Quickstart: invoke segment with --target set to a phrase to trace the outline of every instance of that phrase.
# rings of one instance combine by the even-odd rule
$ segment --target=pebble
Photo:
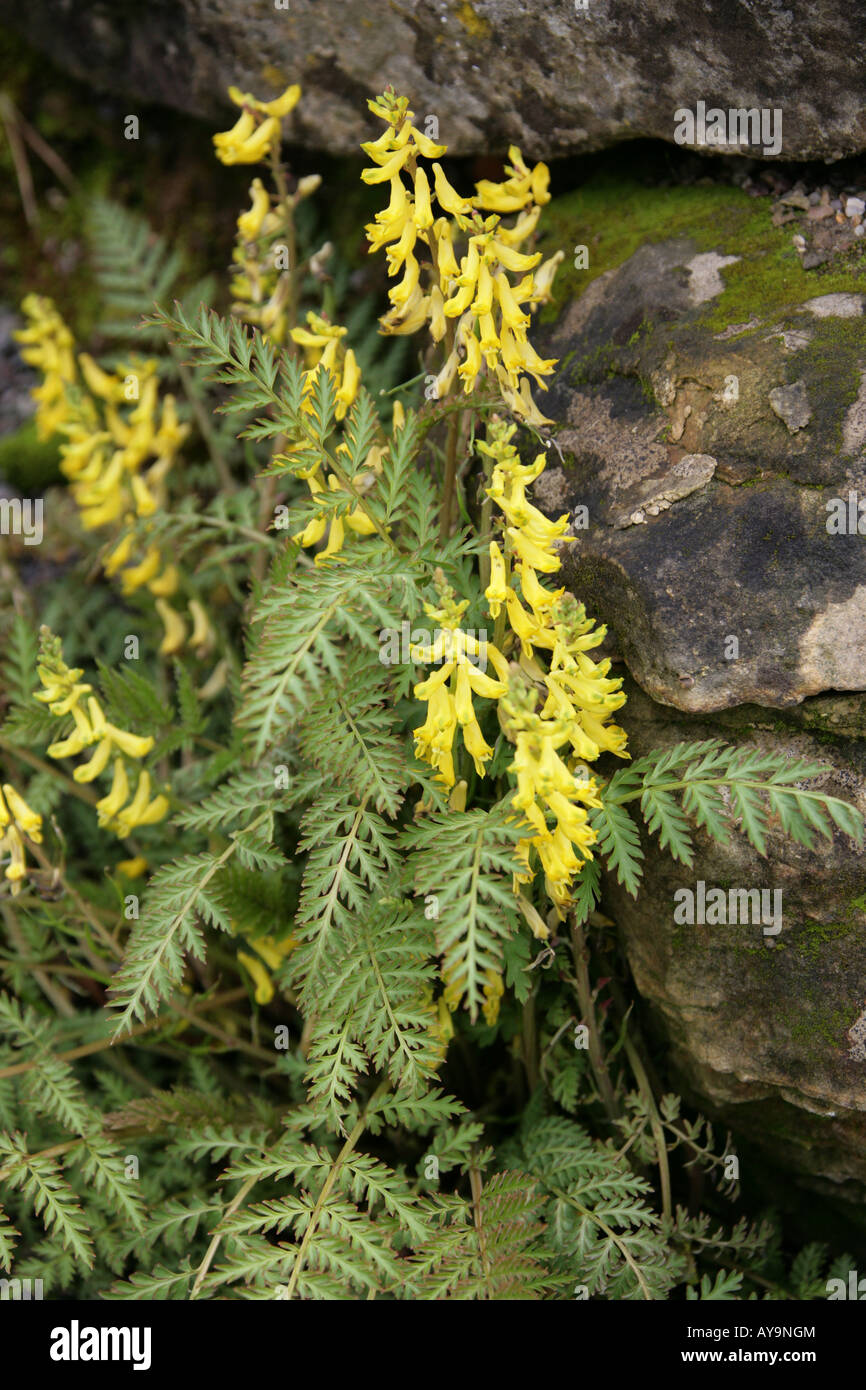
[[[854,231],[855,237],[862,237],[866,231],[866,227],[862,224],[855,226]]]
[[[849,218],[854,217],[862,217],[866,209],[866,202],[859,198],[850,196],[847,200],[845,210],[846,214]]]

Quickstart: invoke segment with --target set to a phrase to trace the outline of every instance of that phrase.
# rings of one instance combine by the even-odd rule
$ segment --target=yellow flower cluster
[[[70,668],[64,662],[60,640],[43,627],[40,634],[40,658],[37,670],[42,688],[34,694],[37,700],[48,705],[51,714],[60,719],[72,715],[75,726],[68,736],[51,744],[47,750],[48,756],[57,759],[76,756],[88,748],[95,748],[89,759],[74,769],[73,779],[80,784],[92,781],[106,770],[113,756],[113,779],[109,793],[96,803],[99,825],[111,829],[121,838],[127,837],[134,828],[162,821],[170,808],[165,795],[152,796],[151,779],[146,769],[140,769],[135,793],[131,798],[126,760],[141,760],[153,749],[154,738],[138,736],[108,722],[90,684],[81,681],[83,670]],[[81,702],[86,695],[86,711]]]
[[[562,589],[548,590],[539,576],[560,570],[557,543],[566,542],[567,515],[552,522],[526,498],[526,487],[542,473],[547,459],[542,453],[529,465],[522,464],[511,441],[517,426],[493,423],[489,441],[477,447],[492,463],[488,495],[503,515],[503,543],[490,542],[490,581],[484,593],[504,638],[485,647],[499,680],[482,675],[470,662],[481,646],[458,626],[469,601],[455,603],[450,593],[439,609],[426,609],[444,629],[431,646],[410,648],[416,661],[445,663],[414,690],[416,697],[428,702],[426,722],[415,731],[416,755],[429,762],[445,785],[454,785],[453,742],[458,722],[463,727],[463,741],[481,777],[492,751],[481,733],[472,705],[472,691],[497,700],[500,726],[516,747],[509,770],[517,776],[517,790],[511,802],[531,831],[519,841],[518,852],[526,867],[517,882],[532,881],[532,851],[538,852],[549,895],[560,914],[569,906],[573,883],[596,838],[587,811],[600,805],[597,785],[584,765],[606,751],[627,758],[625,731],[608,721],[625,700],[620,680],[609,678],[610,660],[594,662],[587,653],[602,642],[607,630],[595,627],[580,604]]]
[[[411,334],[428,322],[434,342],[445,340],[446,358],[436,380],[437,398],[446,397],[458,375],[468,394],[485,371],[494,377],[509,409],[530,424],[550,423],[535,407],[526,373],[546,390],[543,378],[552,372],[556,361],[541,359],[528,341],[529,310],[549,299],[554,275],[563,255],[561,251],[541,264],[541,253],[527,254],[520,249],[535,229],[542,206],[549,201],[547,167],[541,163],[529,170],[516,146],[510,148],[506,179],[501,183],[479,181],[474,198],[464,198],[452,187],[438,161],[447,151],[416,128],[406,98],[389,93],[368,103],[371,110],[389,124],[382,136],[361,146],[375,164],[361,174],[367,184],[390,183],[390,201],[366,229],[372,251],[387,247],[389,276],[402,276],[389,292],[392,309],[381,321],[383,331],[394,334]],[[433,273],[426,291],[421,286],[421,266],[415,253],[419,243],[429,250]],[[464,237],[467,246],[458,259],[454,239]],[[502,214],[518,213],[513,225],[503,223]],[[432,184],[420,158],[431,160]],[[515,284],[509,276],[521,276]]]
[[[271,196],[260,178],[254,179],[250,187],[251,207],[237,218],[237,242],[232,257],[236,270],[230,286],[234,299],[231,311],[244,321],[258,328],[275,343],[283,345],[290,325],[287,311],[291,288],[290,278],[293,268],[288,261],[288,242],[279,241],[281,237],[288,237],[290,220],[297,205],[321,185],[320,175],[311,175],[299,180],[294,193],[286,194],[273,208]]]
[[[304,375],[303,408],[312,414],[316,372],[322,367],[330,372],[336,384],[336,420],[343,420],[357,397],[361,382],[360,370],[353,350],[344,348],[343,340],[347,330],[312,312],[307,312],[307,328],[295,328],[291,338],[304,350],[307,369]],[[362,506],[356,505],[350,510],[330,518],[324,513],[311,519],[303,530],[291,538],[304,547],[318,546],[327,534],[327,544],[315,557],[316,565],[324,564],[342,551],[348,535],[370,536],[376,532],[376,526]],[[386,443],[382,435],[368,450],[363,471],[355,475],[353,482],[363,494],[373,487],[379,474]],[[332,474],[324,478],[320,464],[298,473],[306,482],[314,499],[340,490],[338,479]],[[398,431],[405,426],[405,412],[400,402],[395,402],[391,429]],[[347,444],[341,441],[336,447],[337,455],[350,453]],[[303,441],[295,446],[295,450],[306,448]]]
[[[22,346],[21,356],[25,362],[39,370],[43,379],[39,386],[32,390],[31,395],[36,404],[36,422],[38,438],[49,439],[67,420],[70,407],[66,397],[67,387],[76,380],[75,346],[73,336],[50,298],[29,293],[23,300],[22,309],[29,322],[25,328],[15,332],[13,336]]]
[[[459,724],[464,747],[472,758],[479,776],[485,776],[485,766],[493,751],[484,739],[473,704],[473,693],[485,698],[499,699],[507,693],[508,664],[502,653],[491,643],[484,644],[461,628],[460,623],[469,601],[456,602],[440,573],[438,579],[440,607],[425,604],[425,612],[440,626],[431,645],[409,647],[413,659],[424,664],[443,663],[429,677],[414,687],[415,698],[428,703],[425,723],[414,730],[416,756],[426,761],[437,770],[437,779],[450,788],[455,785],[454,738]],[[498,679],[492,679],[477,664],[486,658],[492,663]]]
[[[228,89],[228,95],[234,104],[242,108],[239,118],[230,130],[216,134],[213,139],[217,157],[225,165],[258,163],[267,158],[274,149],[278,149],[281,136],[281,119],[291,112],[300,98],[301,90],[297,84],[288,86],[281,96],[269,102],[263,102],[233,86]]]
[[[521,840],[518,849],[527,866],[521,881],[531,881],[530,852],[536,849],[544,871],[548,894],[561,914],[570,903],[572,885],[595,840],[586,809],[600,806],[597,784],[589,776],[584,762],[597,760],[602,750],[626,757],[624,730],[607,722],[625,700],[620,679],[609,679],[610,661],[594,662],[586,652],[602,643],[607,630],[595,627],[572,595],[545,587],[538,574],[554,574],[561,566],[556,544],[567,541],[568,517],[550,521],[526,498],[526,487],[542,473],[547,457],[540,453],[531,465],[522,465],[511,441],[516,427],[492,426],[490,441],[478,446],[493,464],[488,495],[504,516],[504,551],[495,540],[490,543],[491,578],[485,593],[495,619],[504,607],[512,639],[519,648],[518,674],[500,705],[502,727],[517,747],[511,769],[517,776],[517,791],[511,802],[535,832]],[[543,706],[536,712],[539,688],[547,690]],[[558,750],[568,747],[567,762]]]
[[[291,330],[291,339],[304,349],[306,370],[304,382],[304,397],[308,400],[314,388],[315,369],[320,366],[328,370],[337,382],[335,419],[342,420],[356,399],[361,380],[361,374],[354,351],[343,344],[348,329],[331,323],[323,317],[311,311],[306,314],[307,327],[297,327]]]
[[[491,483],[487,492],[504,517],[504,551],[495,540],[490,543],[491,579],[485,593],[495,618],[504,604],[510,629],[520,643],[519,663],[528,677],[547,687],[547,698],[542,711],[544,719],[563,717],[568,721],[574,756],[592,762],[605,750],[624,757],[626,736],[622,729],[607,723],[612,713],[626,702],[619,679],[609,679],[610,661],[593,662],[586,653],[604,640],[606,628],[595,628],[584,607],[562,589],[552,590],[543,587],[538,574],[554,574],[561,566],[555,543],[570,541],[567,515],[551,522],[525,497],[526,488],[546,467],[546,454],[539,454],[531,465],[522,465],[511,441],[517,427],[494,423],[490,441],[477,446],[493,463]],[[548,653],[548,670],[540,667],[537,652]]]
[[[28,294],[22,306],[29,325],[14,336],[24,345],[23,358],[43,372],[44,382],[32,392],[37,404],[37,427],[42,438],[58,432],[63,437],[60,468],[68,480],[84,529],[93,530],[111,526],[117,534],[137,519],[152,516],[166,501],[166,479],[190,428],[178,420],[175,398],[168,393],[159,404],[156,362],[133,360],[108,374],[86,353],[74,354],[74,339],[50,299]],[[156,545],[150,545],[139,559],[133,532],[128,529],[107,553],[103,566],[109,578],[117,573],[125,597],[145,586],[154,597],[165,631],[160,650],[166,656],[181,650],[187,639],[186,621],[165,601],[178,590],[179,574]],[[188,605],[192,624],[189,643],[204,654],[215,640],[203,606],[195,599]]]
[[[9,855],[9,862],[5,870],[5,878],[10,882],[12,895],[17,896],[20,891],[21,883],[27,872],[24,839],[29,838],[33,843],[40,844],[42,840],[42,817],[31,809],[23,798],[11,784],[5,783],[0,792],[0,856]]]

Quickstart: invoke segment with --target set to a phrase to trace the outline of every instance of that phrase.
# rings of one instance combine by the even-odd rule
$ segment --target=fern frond
[[[442,968],[451,999],[465,999],[473,1021],[482,1003],[485,971],[502,969],[502,940],[517,933],[521,919],[512,888],[513,875],[521,870],[514,849],[522,831],[509,820],[507,806],[488,811],[476,808],[458,816],[436,812],[405,832],[402,841],[410,850],[414,891],[436,899],[434,917],[437,948],[442,956]]]
[[[54,1159],[47,1155],[28,1152],[24,1137],[19,1134],[0,1134],[0,1174],[8,1189],[20,1191],[41,1219],[47,1231],[55,1233],[65,1249],[80,1263],[89,1268],[93,1265],[93,1249],[87,1222],[72,1190]]]
[[[118,1034],[147,1013],[157,1011],[160,1000],[167,998],[182,979],[186,952],[201,961],[206,954],[201,921],[231,933],[232,925],[211,882],[237,848],[235,841],[219,856],[207,853],[184,857],[158,871],[151,880],[142,905],[142,916],[135,924],[126,945],[124,958],[112,984],[112,1004],[122,1011],[116,1027]]]

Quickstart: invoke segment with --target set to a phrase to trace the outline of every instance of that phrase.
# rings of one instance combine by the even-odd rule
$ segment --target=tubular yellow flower
[[[193,621],[193,625],[189,640],[192,647],[201,657],[211,650],[215,641],[215,635],[209,619],[205,610],[199,600],[193,598],[187,605]]]
[[[159,654],[165,656],[175,654],[183,648],[186,638],[186,625],[182,617],[163,598],[156,598],[155,605],[164,626],[164,635],[159,648]]]
[[[130,879],[134,879],[143,877],[148,867],[147,860],[141,856],[136,857],[119,861],[116,866],[118,872]]]
[[[493,1026],[498,1019],[501,1001],[504,994],[504,984],[501,972],[490,967],[484,974],[485,983],[483,988],[484,1002],[482,1008],[483,1015],[488,1025]]]
[[[11,784],[5,782],[2,786],[3,797],[0,797],[0,806],[4,796],[8,813],[22,832],[28,836],[33,842],[38,844],[42,842],[41,828],[42,824],[42,816],[32,810],[24,799]],[[0,825],[8,822],[0,819]]]
[[[282,118],[289,114],[297,104],[301,95],[301,88],[299,84],[291,84],[285,90],[281,96],[268,102],[256,103],[256,107],[270,116]]]
[[[237,951],[237,960],[243,965],[251,976],[255,985],[254,997],[257,1004],[263,1006],[269,1003],[275,994],[273,983],[264,966],[258,958],[242,951]]]
[[[414,687],[414,696],[428,703],[427,718],[414,732],[417,756],[436,768],[439,780],[449,787],[455,784],[453,745],[456,728],[460,725],[465,749],[473,759],[479,776],[485,776],[485,764],[493,754],[482,734],[473,705],[473,693],[485,698],[498,699],[506,693],[507,687],[503,679],[495,680],[479,669],[474,659],[482,656],[482,645],[458,626],[468,601],[457,602],[441,577],[437,582],[442,601],[439,609],[425,604],[425,612],[440,625],[436,640],[429,646],[414,646],[409,649],[414,660],[428,664],[441,661],[442,665]],[[507,670],[506,658],[490,643],[485,643],[483,652],[503,676]]]
[[[441,208],[451,216],[469,216],[472,211],[472,205],[470,201],[461,197],[452,186],[445,175],[440,164],[434,163],[432,167],[434,175],[434,185],[436,198]]]
[[[180,581],[180,576],[178,570],[173,564],[168,564],[159,576],[147,582],[147,587],[152,596],[167,598],[172,596],[177,591]]]
[[[415,197],[413,217],[416,226],[420,229],[425,229],[432,226],[434,220],[431,206],[429,182],[425,171],[421,165],[416,170],[414,182],[414,193]]]
[[[87,763],[82,764],[75,768],[72,776],[77,783],[86,783],[92,781],[104,771],[107,766],[111,756],[112,742],[109,737],[105,737],[98,743],[95,751]]]
[[[270,971],[276,971],[282,963],[283,959],[298,946],[297,937],[291,936],[278,943],[272,936],[265,935],[253,939],[250,944],[258,954],[254,956],[242,951],[238,951],[237,958],[245,967],[256,985],[255,998],[257,1003],[263,1005],[269,1003],[274,994],[274,987],[271,979],[262,963],[262,958]]]
[[[131,803],[116,815],[117,832],[121,838],[126,838],[136,826],[153,824],[164,818],[168,811],[169,804],[165,796],[159,795],[151,801],[151,781],[147,770],[141,769],[135,795]]]
[[[101,828],[107,826],[117,815],[129,796],[129,785],[125,765],[122,758],[116,757],[114,763],[113,779],[111,789],[107,795],[97,802],[98,822]]]
[[[280,120],[293,109],[300,97],[300,86],[292,85],[280,97],[268,102],[262,102],[233,86],[227,92],[234,103],[244,108],[235,124],[230,130],[214,134],[213,141],[217,158],[226,165],[241,163],[256,163],[267,157],[280,138],[281,131]],[[257,114],[265,117],[259,125],[256,120]]]
[[[253,202],[250,210],[240,215],[237,222],[238,232],[244,241],[251,242],[256,240],[261,232],[266,216],[270,209],[270,197],[261,180],[256,177],[250,187],[250,196]]]
[[[155,578],[162,566],[162,557],[158,548],[153,546],[146,553],[144,558],[136,565],[123,570],[121,574],[121,586],[124,594],[129,595]]]
[[[17,897],[27,870],[24,836],[37,844],[42,842],[42,818],[30,808],[24,799],[11,784],[5,783],[0,794],[0,863],[3,856],[8,855],[8,863],[5,869],[5,878],[10,883],[12,895]]]
[[[132,555],[134,548],[134,537],[131,531],[125,534],[120,541],[112,549],[103,562],[103,569],[106,575],[111,577],[128,562]]]

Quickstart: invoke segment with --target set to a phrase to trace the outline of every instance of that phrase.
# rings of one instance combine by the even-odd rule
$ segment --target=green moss
[[[688,238],[697,251],[714,250],[741,258],[721,272],[726,287],[724,293],[708,304],[700,323],[713,333],[756,316],[763,322],[815,296],[835,292],[851,292],[866,264],[866,248],[860,247],[817,272],[806,272],[791,244],[793,223],[779,229],[771,224],[771,199],[753,199],[735,188],[716,183],[652,189],[635,179],[602,173],[572,193],[556,200],[545,210],[540,245],[547,255],[559,248],[569,248],[556,280],[556,303],[546,307],[543,318],[555,318],[564,302],[581,294],[597,276],[624,263],[643,244]],[[589,269],[575,271],[571,248],[584,243],[589,249]]]
[[[827,948],[851,935],[855,929],[855,924],[851,921],[832,923],[823,923],[808,918],[790,939],[790,945],[810,962],[816,962],[825,952]]]
[[[59,481],[59,450],[63,440],[58,436],[43,441],[38,438],[34,421],[29,421],[15,432],[0,438],[0,476],[23,493],[31,496],[40,492],[48,485]]]
[[[813,1007],[806,1007],[798,1013],[788,1015],[785,1020],[785,1026],[792,1040],[803,1042],[816,1040],[836,1050],[844,1047],[847,1031],[851,1024],[850,1012],[816,1001]]]

